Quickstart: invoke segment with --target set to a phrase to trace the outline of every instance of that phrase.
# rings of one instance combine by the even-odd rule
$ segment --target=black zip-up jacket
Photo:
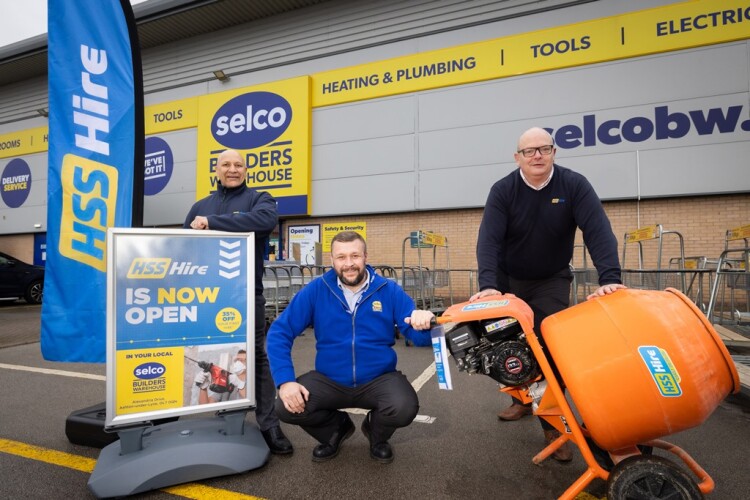
[[[219,182],[217,191],[198,201],[193,205],[184,222],[183,228],[190,228],[190,224],[196,216],[203,216],[208,218],[209,229],[230,232],[255,232],[255,285],[256,299],[262,296],[263,290],[262,278],[263,274],[263,258],[267,240],[278,222],[277,203],[269,193],[252,190],[244,184],[235,188],[224,188]]]

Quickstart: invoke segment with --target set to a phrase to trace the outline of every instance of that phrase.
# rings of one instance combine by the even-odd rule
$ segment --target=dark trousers
[[[266,353],[265,300],[261,295],[255,299],[255,372],[256,422],[262,432],[279,425],[279,420],[274,411],[274,404],[276,397],[276,389],[271,375],[270,366]]]
[[[509,291],[527,303],[534,313],[534,330],[556,375],[557,379],[563,384],[555,365],[549,354],[541,332],[541,323],[548,316],[568,308],[570,299],[570,285],[573,278],[568,268],[547,279],[539,280],[517,280],[508,276]],[[540,419],[543,429],[550,430],[555,428],[544,420]],[[521,402],[514,399],[515,404]]]
[[[301,426],[303,430],[321,443],[328,443],[334,433],[348,416],[339,410],[346,408],[361,408],[371,410],[369,415],[372,443],[386,442],[398,428],[405,427],[411,423],[417,414],[419,407],[418,397],[413,387],[402,373],[397,371],[387,373],[361,386],[349,387],[338,384],[319,372],[312,371],[298,377],[297,382],[306,387],[310,394],[303,413],[296,414],[288,412],[279,398],[276,402],[276,412],[282,422]]]

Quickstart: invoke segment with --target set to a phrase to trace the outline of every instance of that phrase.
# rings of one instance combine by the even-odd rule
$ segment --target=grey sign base
[[[263,466],[269,459],[270,451],[256,425],[244,422],[245,411],[230,417],[224,416],[202,419],[186,419],[151,427],[139,427],[119,432],[120,439],[103,448],[88,483],[88,487],[98,498],[119,497],[183,483],[214,477],[245,472]]]

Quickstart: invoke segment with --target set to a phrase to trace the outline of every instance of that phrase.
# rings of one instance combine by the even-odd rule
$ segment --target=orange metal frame
[[[577,445],[588,468],[558,499],[563,500],[573,500],[580,493],[597,477],[605,481],[609,478],[609,473],[598,464],[586,440],[589,435],[586,429],[579,424],[566,398],[561,383],[557,379],[551,366],[533,329],[533,312],[525,302],[511,294],[486,297],[471,304],[477,305],[471,310],[463,310],[468,303],[457,304],[447,309],[437,320],[438,324],[459,323],[488,319],[486,309],[503,301],[503,316],[512,317],[519,321],[531,349],[547,382],[547,387],[534,414],[552,425],[562,434],[532,458],[533,463],[538,464],[545,460],[567,441],[571,441]],[[674,454],[680,458],[699,480],[698,487],[704,495],[714,490],[714,481],[687,452],[672,444],[661,440],[653,440],[639,444],[656,447]],[[607,450],[615,464],[630,456],[642,454],[635,443],[631,446],[617,450]],[[502,387],[500,390],[526,403],[532,402],[527,385],[517,387]]]

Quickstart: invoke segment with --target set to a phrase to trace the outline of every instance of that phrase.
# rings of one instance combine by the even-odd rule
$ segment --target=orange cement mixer
[[[562,435],[532,459],[539,464],[569,439],[578,446],[588,468],[559,498],[573,500],[595,477],[607,481],[607,499],[629,498],[630,494],[656,480],[666,495],[677,494],[676,498],[700,498],[714,489],[713,480],[684,450],[658,438],[701,425],[724,398],[740,389],[739,376],[728,351],[708,320],[686,296],[674,289],[659,291],[623,289],[607,296],[590,300],[550,316],[542,322],[541,331],[546,350],[533,330],[533,313],[525,301],[510,295],[499,295],[450,306],[438,320],[440,324],[455,324],[445,332],[446,343],[460,371],[490,375],[504,386],[501,390],[525,402],[533,402],[534,413],[554,426]],[[650,454],[653,447],[665,450],[680,458],[695,475],[698,482],[669,460]],[[565,388],[580,417],[580,422],[564,393]]]

